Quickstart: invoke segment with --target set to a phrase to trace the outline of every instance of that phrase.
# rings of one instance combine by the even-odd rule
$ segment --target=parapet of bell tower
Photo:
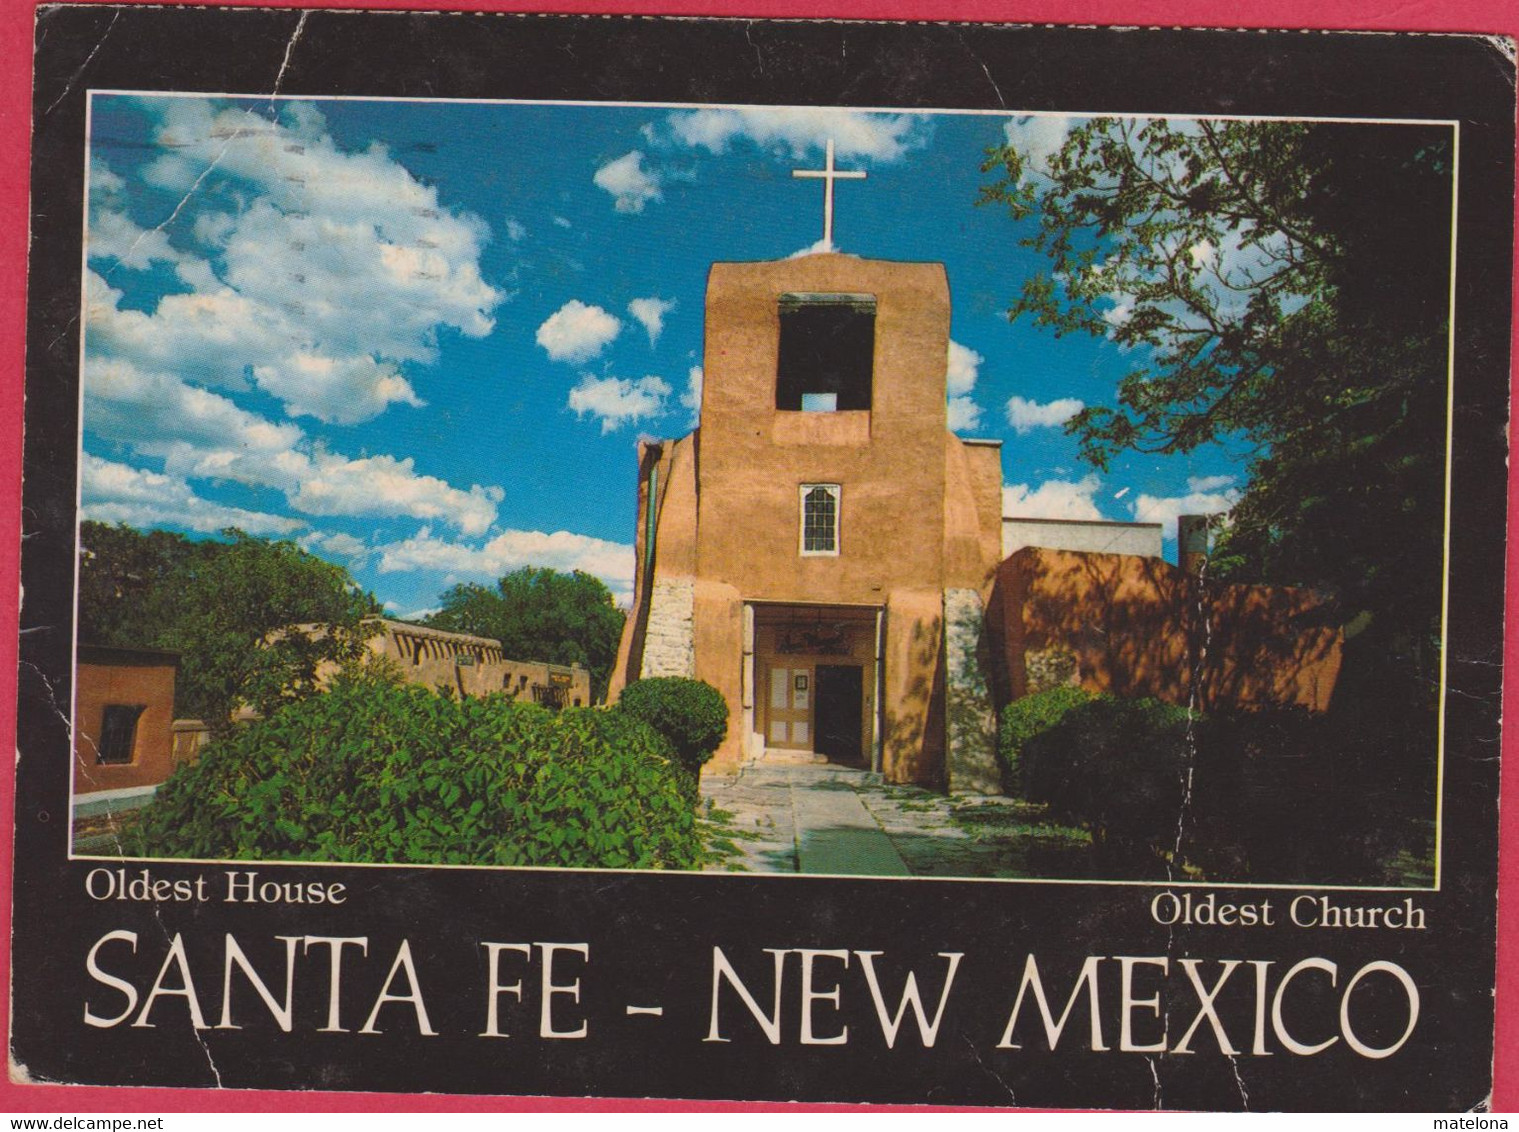
[[[826,600],[878,600],[887,573],[896,584],[940,585],[945,499],[946,375],[950,314],[948,282],[942,264],[876,261],[838,254],[815,254],[783,261],[713,264],[708,278],[698,492],[699,569],[731,578],[747,593],[794,596],[800,586]],[[840,484],[845,521],[839,563],[799,561],[793,540],[780,535],[796,528],[797,484]]]
[[[780,444],[797,437],[814,444],[834,437],[899,439],[904,425],[938,440],[945,430],[945,381],[950,315],[948,283],[942,264],[875,261],[835,253],[759,263],[714,263],[707,287],[702,427],[709,444],[767,421],[771,438]],[[805,371],[809,362],[847,364],[846,349],[860,346],[862,324],[870,333],[862,351],[867,385],[863,392],[857,387],[825,388],[852,375]],[[785,349],[791,337],[802,338],[808,321],[825,323],[833,317],[839,342],[835,358],[817,358],[817,347]]]

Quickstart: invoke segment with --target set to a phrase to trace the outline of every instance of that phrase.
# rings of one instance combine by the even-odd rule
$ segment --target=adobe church
[[[809,751],[880,771],[891,781],[943,784],[946,758],[945,650],[964,646],[945,632],[946,619],[980,622],[982,593],[1002,556],[1000,444],[959,440],[946,427],[946,366],[950,320],[948,284],[942,264],[882,263],[833,253],[767,263],[713,265],[708,281],[701,427],[678,441],[640,443],[635,595],[616,672],[625,680],[654,675],[692,675],[716,686],[730,703],[728,739],[713,761],[717,770],[767,749]]]
[[[728,735],[707,770],[732,773],[748,758],[812,757],[877,771],[888,781],[979,793],[1000,791],[992,701],[1032,692],[1023,670],[1071,656],[1059,682],[1112,684],[1099,655],[1083,659],[1051,625],[1023,625],[1022,612],[1062,606],[1060,566],[1101,564],[1113,580],[1113,594],[1084,593],[1094,607],[1153,587],[1156,571],[1181,573],[1160,560],[1160,524],[1070,523],[1002,515],[1001,442],[958,438],[947,427],[946,390],[951,305],[943,264],[885,262],[825,251],[773,262],[712,264],[706,290],[704,379],[698,429],[677,440],[644,440],[638,446],[638,519],[633,600],[612,678],[611,697],[632,680],[655,676],[692,676],[714,685],[729,703]],[[1021,587],[1016,608],[987,609],[999,581],[1005,591]],[[831,247],[832,179],[826,181],[824,247]]]

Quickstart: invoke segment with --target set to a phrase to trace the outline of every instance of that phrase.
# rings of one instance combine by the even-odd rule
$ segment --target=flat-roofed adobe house
[[[578,666],[506,658],[501,641],[391,619],[373,618],[368,625],[375,630],[365,640],[371,654],[388,658],[407,682],[432,688],[447,687],[469,697],[504,692],[516,698],[554,708],[587,706],[591,703],[590,672]]]
[[[81,643],[78,647],[73,736],[73,814],[76,848],[82,850],[110,844],[122,814],[146,804],[178,764],[173,730],[175,688],[179,657],[177,653],[145,648],[120,648]]]
[[[175,765],[172,755],[172,729],[178,654],[154,649],[132,649],[80,644],[78,653],[74,741],[75,773],[74,794],[81,795],[111,791],[118,792],[147,791],[166,780]]]
[[[580,666],[507,658],[499,640],[381,617],[368,617],[363,623],[364,645],[371,657],[385,660],[404,681],[435,690],[446,689],[463,697],[501,694],[554,709],[591,705],[590,673]],[[326,661],[317,671],[320,682],[330,681],[340,670],[336,662]],[[307,634],[326,634],[325,626],[300,625],[295,630]]]

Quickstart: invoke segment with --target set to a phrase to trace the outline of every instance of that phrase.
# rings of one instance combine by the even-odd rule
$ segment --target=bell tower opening
[[[850,294],[787,293],[780,296],[776,406],[777,410],[823,412],[871,409],[874,360],[876,300],[873,295]]]

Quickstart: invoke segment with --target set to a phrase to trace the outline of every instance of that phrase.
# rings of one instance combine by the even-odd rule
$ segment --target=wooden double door
[[[782,657],[775,660],[765,669],[766,721],[766,747],[816,752],[838,762],[857,764],[867,761],[864,745],[865,666],[858,663],[827,663]]]

